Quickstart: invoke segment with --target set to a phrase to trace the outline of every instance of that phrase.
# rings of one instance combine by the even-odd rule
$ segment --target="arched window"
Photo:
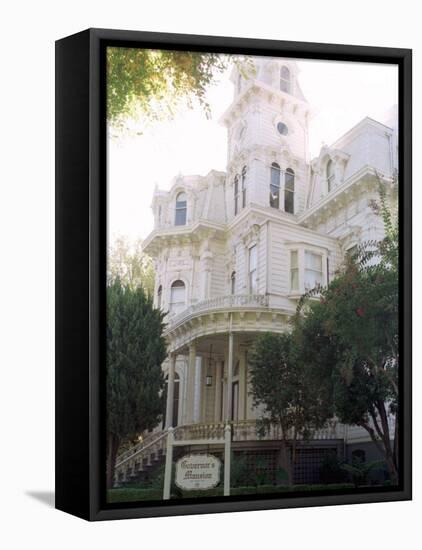
[[[329,193],[332,190],[334,182],[335,175],[334,168],[334,164],[332,160],[330,159],[327,164],[326,172],[327,180],[327,189]]]
[[[242,180],[241,178],[242,186],[242,207],[243,209],[246,205],[246,181],[247,169],[245,165],[242,169]]]
[[[184,309],[185,305],[186,297],[185,285],[182,280],[177,280],[171,285],[170,304],[170,311],[177,314]]]
[[[231,275],[230,285],[231,291],[231,295],[235,295],[236,287],[236,273],[234,270]]]
[[[290,168],[288,168],[285,173],[285,180],[284,203],[284,211],[293,214],[294,212],[294,203],[295,181],[295,176],[294,171]]]
[[[240,176],[236,175],[234,181],[234,211],[235,215],[237,215],[239,210],[239,177]]]
[[[280,184],[280,166],[274,162],[271,166],[270,192],[270,206],[274,208],[279,208]]]
[[[280,77],[280,90],[287,93],[290,93],[291,87],[290,77],[290,73],[289,69],[285,66],[283,66],[282,68],[281,66]]]
[[[158,288],[157,295],[157,308],[160,309],[161,309],[162,303],[162,288],[161,284]]]
[[[187,211],[187,200],[186,193],[182,192],[177,194],[176,200],[175,221],[175,225],[186,225]]]

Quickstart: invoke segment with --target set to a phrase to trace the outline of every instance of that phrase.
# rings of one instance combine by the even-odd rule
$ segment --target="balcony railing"
[[[257,294],[250,294],[248,295],[233,295],[219,296],[198,302],[188,307],[188,308],[177,314],[173,314],[169,313],[167,317],[168,329],[178,324],[192,315],[203,312],[222,309],[239,308],[257,308],[268,307],[269,303],[269,298],[267,295]]]

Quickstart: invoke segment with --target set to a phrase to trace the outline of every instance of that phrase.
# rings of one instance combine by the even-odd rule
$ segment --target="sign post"
[[[206,454],[190,454],[183,457],[177,462],[176,475],[176,484],[183,489],[188,490],[204,490],[217,486],[220,480],[220,460],[212,455]],[[224,431],[224,438],[216,439],[180,440],[175,440],[174,435],[174,428],[168,428],[163,496],[163,500],[169,500],[171,491],[173,448],[175,446],[214,445],[219,444],[224,445],[224,496],[230,496],[231,443],[231,428],[230,424],[226,424]]]
[[[230,496],[230,480],[231,458],[231,428],[230,424],[226,424],[224,432],[224,445],[225,449],[224,456],[224,496]]]
[[[167,444],[166,454],[165,469],[164,486],[163,495],[163,499],[166,500],[170,499],[171,478],[172,468],[173,447],[174,439],[174,430],[171,426],[169,429],[168,427]]]

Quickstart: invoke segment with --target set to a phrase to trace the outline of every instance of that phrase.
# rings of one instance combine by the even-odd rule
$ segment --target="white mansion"
[[[231,76],[235,89],[233,101],[222,117],[228,136],[226,172],[212,171],[204,176],[182,176],[175,178],[170,191],[155,191],[152,205],[156,226],[144,243],[144,251],[153,258],[156,272],[155,306],[168,311],[166,333],[169,355],[163,366],[168,383],[166,416],[163,426],[148,436],[151,445],[171,426],[178,426],[188,438],[209,437],[227,422],[232,422],[233,448],[248,453],[265,452],[268,458],[277,447],[277,426],[261,441],[256,434],[255,423],[261,412],[254,408],[248,389],[248,350],[258,334],[269,331],[280,332],[288,330],[288,320],[295,311],[299,297],[318,283],[327,284],[347,252],[359,242],[382,237],[382,221],[371,211],[370,200],[378,198],[378,178],[390,183],[397,169],[397,116],[393,109],[389,126],[366,117],[330,146],[323,146],[317,158],[308,159],[308,126],[311,110],[300,88],[297,65],[293,59],[254,58],[256,73],[246,80],[234,66]],[[300,463],[295,475],[298,481],[312,479],[308,465],[319,462],[324,449],[335,449],[341,456],[359,448],[370,454],[366,432],[334,423],[309,442],[303,442],[303,455],[309,474],[301,474]]]

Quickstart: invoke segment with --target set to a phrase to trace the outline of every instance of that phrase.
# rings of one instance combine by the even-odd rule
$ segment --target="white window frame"
[[[305,280],[306,264],[306,252],[320,256],[321,256],[322,278],[321,286],[326,286],[328,281],[327,266],[327,260],[329,253],[326,248],[310,245],[302,242],[300,243],[289,243],[287,247],[288,253],[288,263],[289,267],[288,272],[288,283],[289,295],[292,297],[298,297],[310,290],[306,288]],[[298,269],[298,288],[296,289],[292,288],[292,269]],[[292,267],[292,252],[297,252],[297,268]]]
[[[187,215],[188,203],[188,199],[186,191],[182,190],[177,192],[175,199],[175,220],[174,225],[178,227],[187,225]],[[184,212],[183,223],[178,223],[178,214],[182,212]],[[185,200],[183,202],[177,199],[181,196],[179,195],[184,195]],[[181,203],[184,203],[184,206],[180,206]]]
[[[187,285],[185,280],[179,278],[172,281],[170,285],[169,294],[169,313],[176,315],[185,309],[187,305]],[[177,281],[181,281],[184,286],[184,300],[179,302],[173,301],[173,286]],[[174,288],[182,288],[181,286]]]
[[[324,282],[324,255],[320,253],[306,249],[304,252],[304,264],[303,268],[304,276],[304,288],[306,292],[313,290],[317,285],[324,286],[326,283],[326,276]],[[319,258],[320,264],[320,269],[316,269],[307,265],[307,257],[311,257],[310,256]],[[307,273],[315,274],[319,274],[313,279],[317,282],[312,286],[307,286],[306,282],[307,280]],[[320,281],[317,280],[320,279]]]

